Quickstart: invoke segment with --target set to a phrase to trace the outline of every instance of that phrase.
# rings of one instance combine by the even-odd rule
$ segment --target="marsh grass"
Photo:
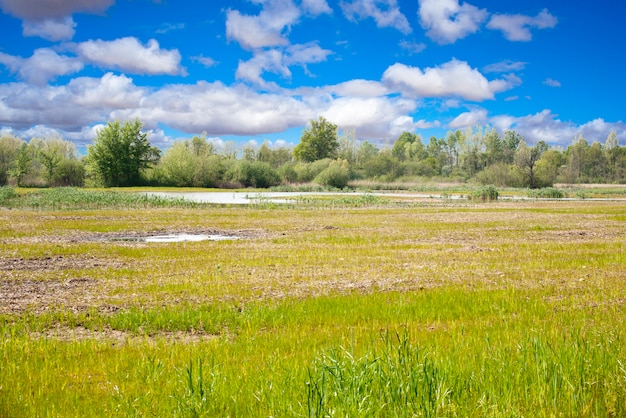
[[[0,204],[7,207],[41,210],[84,210],[126,208],[124,209],[159,207],[173,207],[188,208],[201,206],[200,204],[188,201],[181,198],[168,198],[138,193],[129,193],[110,190],[91,190],[76,188],[62,188],[42,189],[18,195],[12,188],[2,188],[3,190],[0,194]]]
[[[398,206],[393,202],[377,201],[360,205],[319,202],[289,208],[152,207],[130,210],[112,205],[102,209],[26,209],[0,210],[0,284],[3,296],[0,315],[0,416],[524,416],[622,416],[626,414],[625,324],[626,228],[623,203],[589,201],[450,203],[438,206]],[[135,242],[84,241],[81,237],[102,233],[195,229],[262,232],[247,240],[149,245]]]

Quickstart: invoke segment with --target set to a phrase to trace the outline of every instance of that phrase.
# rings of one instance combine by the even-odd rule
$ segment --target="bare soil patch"
[[[76,313],[89,311],[91,309],[96,309],[100,312],[108,313],[118,311],[118,307],[98,303],[98,280],[82,277],[59,281],[24,279],[12,279],[0,281],[0,313],[18,314],[27,311],[39,314],[60,307]]]
[[[33,332],[29,335],[33,338],[49,339],[66,342],[93,340],[108,343],[114,346],[119,346],[124,345],[130,342],[139,342],[144,341],[155,342],[162,339],[169,343],[173,342],[186,343],[195,343],[212,340],[221,336],[200,331],[195,330],[187,331],[165,331],[144,335],[140,335],[130,332],[106,328],[99,330],[94,330],[79,326],[71,328],[66,326],[59,326],[40,332]]]

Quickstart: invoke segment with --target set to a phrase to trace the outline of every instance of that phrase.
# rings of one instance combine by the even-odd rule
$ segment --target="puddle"
[[[128,242],[166,243],[190,242],[211,241],[216,241],[237,240],[244,237],[231,235],[207,234],[174,233],[176,234],[170,234],[147,236],[121,236],[110,238],[109,241]]]
[[[234,240],[240,239],[236,236],[218,235],[196,234],[169,234],[167,235],[162,235],[146,237],[141,240],[148,242],[162,243],[183,242],[215,241]]]

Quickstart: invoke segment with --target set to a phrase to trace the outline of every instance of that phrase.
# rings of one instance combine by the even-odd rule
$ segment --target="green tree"
[[[615,131],[611,131],[607,138],[604,146],[604,150],[607,163],[607,175],[609,180],[615,181],[621,178],[622,176],[619,163],[621,155],[623,154],[623,150],[619,146],[619,142]]]
[[[16,180],[18,186],[22,186],[23,180],[30,171],[33,158],[31,151],[26,143],[23,143],[19,149],[17,153],[14,166],[13,166],[11,174]]]
[[[9,135],[4,135],[0,137],[0,186],[7,184],[9,176],[13,169],[16,157],[25,141]]]
[[[528,147],[523,140],[519,145],[515,155],[514,161],[516,166],[525,179],[525,185],[531,188],[539,187],[536,176],[537,168],[537,164],[543,153],[547,151],[549,147],[544,141],[539,141],[534,147]]]
[[[82,172],[78,166],[83,164],[76,158],[76,150],[74,144],[61,138],[53,138],[42,139],[32,139],[29,145],[36,149],[36,159],[43,165],[42,175],[47,184],[51,186],[70,185],[78,185],[83,183],[83,180],[75,177]]]
[[[391,151],[392,155],[400,161],[412,160],[417,161],[424,159],[427,156],[426,149],[422,141],[421,136],[410,132],[403,132],[395,141]]]
[[[337,134],[337,126],[331,123],[321,116],[316,120],[310,120],[310,126],[303,133],[300,142],[294,149],[294,157],[298,160],[306,162],[310,162],[328,158],[333,159],[337,157],[339,146]]]
[[[91,169],[106,187],[132,186],[141,184],[143,180],[143,171],[152,166],[158,161],[161,152],[151,145],[147,138],[147,133],[142,132],[142,124],[136,119],[134,122],[127,122],[123,125],[118,121],[108,123],[106,127],[99,131],[93,145],[88,148],[88,159]]]
[[[503,147],[503,161],[510,164],[514,162],[515,153],[520,143],[524,140],[523,136],[516,132],[512,130],[508,130],[504,132]]]

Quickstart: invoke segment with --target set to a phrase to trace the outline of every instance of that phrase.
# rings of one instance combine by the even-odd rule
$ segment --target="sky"
[[[604,143],[611,130],[616,132],[621,145],[626,145],[625,101],[626,33],[622,28],[626,3],[619,1],[511,0],[507,1],[467,0],[233,0],[0,0],[0,131],[26,139],[62,136],[84,150],[108,121],[141,120],[152,144],[166,150],[174,141],[202,134],[219,146],[228,141],[256,146],[267,140],[271,146],[295,146],[310,120],[322,117],[337,125],[341,133],[382,146],[390,145],[404,131],[418,133],[427,142],[431,135],[442,137],[450,130],[489,126],[501,132],[513,128],[531,145],[540,140],[565,149],[576,137]]]

